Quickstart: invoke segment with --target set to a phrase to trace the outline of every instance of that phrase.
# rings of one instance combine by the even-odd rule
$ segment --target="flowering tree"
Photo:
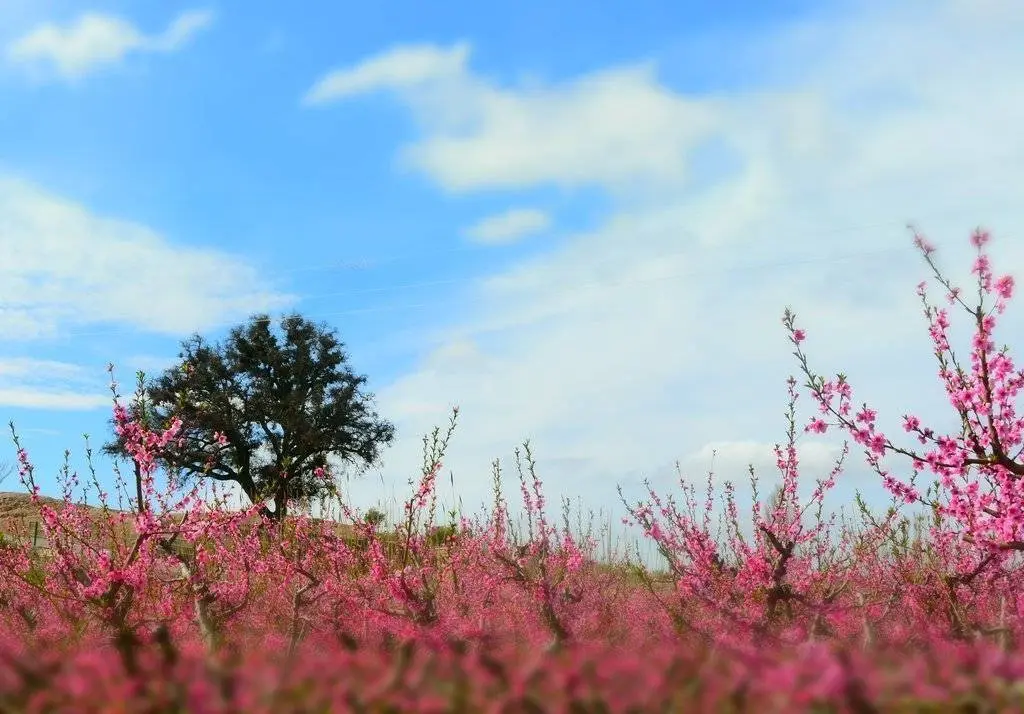
[[[119,493],[133,491],[131,509],[114,511],[93,473],[102,508],[93,513],[71,498],[79,477],[64,469],[61,501],[43,499],[17,435],[19,475],[39,511],[52,554],[17,539],[0,541],[0,711],[31,711],[570,711],[920,711],[948,705],[964,710],[1021,711],[1024,697],[1012,684],[1024,678],[1024,655],[1017,651],[1024,598],[1017,589],[1024,538],[1021,479],[1021,424],[1013,404],[1024,377],[993,343],[995,319],[1012,295],[1013,279],[992,277],[981,231],[974,236],[980,307],[970,310],[977,329],[968,369],[949,350],[947,313],[924,304],[942,377],[963,426],[957,434],[939,435],[908,414],[903,425],[926,449],[899,447],[878,431],[873,409],[853,411],[850,385],[842,375],[829,382],[811,374],[802,347],[807,337],[788,309],[784,320],[819,413],[804,429],[818,434],[836,427],[852,437],[891,493],[894,505],[877,517],[858,496],[859,525],[824,512],[824,496],[835,487],[849,448],[806,489],[797,449],[797,380],[789,378],[786,441],[775,448],[780,487],[762,500],[752,467],[753,504],[742,520],[734,486],[708,475],[705,499],[681,479],[682,502],[648,488],[648,500],[627,506],[630,522],[657,546],[668,567],[667,579],[621,562],[597,562],[591,537],[551,524],[529,443],[516,453],[524,528],[515,528],[495,461],[493,507],[472,518],[453,511],[447,524],[436,523],[436,482],[455,419],[444,438],[424,439],[424,467],[394,528],[338,499],[347,524],[295,516],[272,523],[257,503],[240,513],[171,479],[161,484],[156,466],[185,439],[183,421],[147,421],[142,384],[132,405],[114,404],[118,439],[134,466],[133,486],[117,474]],[[882,463],[888,453],[908,458],[910,477],[893,476]],[[216,429],[209,444],[231,449],[233,434]],[[927,468],[936,478],[930,488],[919,488],[915,477]],[[723,513],[717,529],[711,520],[720,487]],[[322,465],[309,475],[328,484],[334,478]],[[932,247],[918,236],[916,241],[932,268]],[[955,305],[960,294],[935,271]],[[983,299],[995,295],[995,308],[986,311]],[[908,504],[923,511],[904,516]]]
[[[787,309],[783,320],[794,344],[809,389],[824,416],[832,417],[834,423],[817,416],[805,427],[808,432],[824,433],[831,427],[839,427],[865,448],[865,458],[897,501],[928,506],[937,515],[930,532],[932,553],[945,561],[948,571],[943,576],[949,616],[958,632],[968,629],[958,601],[975,580],[988,572],[992,578],[1006,578],[1008,568],[1020,563],[1011,556],[1024,550],[1024,462],[1021,458],[1024,424],[1024,416],[1018,416],[1014,402],[1024,383],[1024,371],[1016,370],[1005,346],[997,352],[994,339],[995,316],[1003,313],[1015,287],[1013,276],[994,277],[984,247],[991,236],[980,228],[970,238],[977,252],[971,272],[977,276],[977,306],[971,307],[963,300],[962,291],[942,275],[933,261],[934,246],[915,231],[915,243],[945,291],[949,305],[960,305],[974,322],[975,330],[968,365],[958,359],[949,342],[950,315],[947,309],[930,305],[924,281],[917,285],[944,388],[962,424],[958,433],[938,434],[913,414],[903,415],[903,428],[927,448],[920,450],[897,445],[876,427],[877,413],[865,404],[852,414],[852,388],[842,373],[827,381],[811,372],[801,346],[807,334],[796,326],[796,316]],[[906,457],[912,468],[910,479],[897,478],[881,464],[887,452]],[[925,468],[937,478],[932,488],[922,494],[916,479]]]

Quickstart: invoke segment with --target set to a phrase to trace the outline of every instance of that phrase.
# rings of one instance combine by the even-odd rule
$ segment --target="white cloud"
[[[425,140],[405,149],[402,159],[433,177],[449,191],[463,191],[484,188],[513,188],[543,183],[571,186],[612,182],[625,188],[640,177],[672,182],[686,179],[685,160],[689,152],[721,125],[715,102],[696,102],[667,90],[658,83],[650,62],[598,71],[563,85],[526,87],[514,90],[500,89],[467,72],[468,53],[465,43],[447,48],[424,45],[398,46],[349,68],[334,71],[319,81],[306,95],[305,102],[321,104],[379,90],[397,91],[431,132]]]
[[[465,234],[473,242],[488,245],[499,245],[511,243],[525,236],[546,230],[552,224],[549,216],[546,212],[536,209],[521,208],[514,209],[483,219],[466,230]]]
[[[214,18],[213,12],[208,10],[192,10],[179,15],[161,35],[151,38],[148,44],[154,51],[172,52],[182,47],[190,41],[194,35],[208,28],[213,24]]]
[[[0,254],[6,256],[0,267],[0,335],[7,340],[35,339],[112,323],[114,330],[128,328],[175,336],[205,329],[257,311],[280,309],[292,303],[295,297],[258,286],[266,284],[246,262],[222,252],[176,246],[148,228],[131,222],[92,214],[85,208],[21,181],[0,177]]]
[[[454,192],[488,188],[518,188],[540,184],[553,184],[568,187],[606,183],[624,190],[642,179],[649,188],[652,181],[679,184],[687,178],[686,157],[721,124],[714,102],[696,102],[665,90],[657,81],[650,64],[600,71],[563,86],[505,90],[470,82],[448,93],[415,95],[414,107],[419,114],[437,116],[440,101],[451,101],[451,94],[464,104],[465,116],[455,116],[423,141],[403,150],[403,160],[434,178],[442,187]]]
[[[23,357],[19,358],[0,358],[0,377],[37,375],[42,374],[48,377],[63,376],[61,377],[76,376],[81,373],[81,368],[77,365],[50,360],[42,360]]]
[[[914,409],[943,429],[955,421],[941,390],[914,287],[929,271],[911,247],[905,222],[916,221],[940,246],[939,261],[956,281],[970,286],[968,232],[982,222],[995,232],[991,252],[1000,272],[1024,264],[1024,217],[1018,194],[1024,171],[1024,45],[1018,42],[1024,7],[1002,5],[1001,15],[959,4],[922,2],[894,6],[879,4],[809,22],[762,41],[751,58],[748,79],[764,78],[752,88],[685,94],[660,82],[652,67],[603,70],[557,87],[502,87],[466,72],[440,89],[400,89],[398,95],[422,124],[423,136],[404,153],[442,188],[457,190],[590,184],[607,190],[615,213],[607,222],[482,281],[464,297],[469,310],[455,326],[441,329],[419,367],[378,392],[382,412],[397,421],[401,437],[385,465],[400,490],[421,463],[419,436],[445,421],[447,404],[463,408],[447,462],[468,505],[488,500],[490,461],[501,456],[507,467],[513,445],[530,437],[549,493],[582,494],[595,505],[615,503],[614,484],[652,474],[673,480],[664,467],[715,442],[770,444],[784,439],[785,377],[799,372],[779,319],[785,305],[793,306],[807,330],[812,367],[823,373],[847,372],[859,397],[879,407],[883,427],[901,435],[899,416]],[[855,450],[848,460],[848,484],[864,488],[878,483]],[[1000,343],[1024,333],[1024,308],[1017,304],[1003,319]],[[745,446],[730,469],[719,451],[718,477],[745,482]],[[704,171],[700,152],[711,146],[729,159],[730,171]],[[809,451],[807,476],[822,476],[832,465]],[[804,396],[801,420],[814,411]],[[818,449],[839,446],[831,436]]]
[[[46,360],[23,357],[0,358],[0,406],[58,410],[86,410],[112,405],[112,397],[95,374],[91,375],[79,365],[53,360]]]
[[[751,465],[760,482],[769,484],[781,480],[774,444],[747,440],[743,441],[714,441],[706,444],[680,461],[681,465],[686,464],[689,468],[683,475],[700,482],[700,476],[710,470],[727,477],[735,483],[746,482]],[[797,456],[801,471],[811,477],[812,484],[814,476],[823,476],[832,470],[840,453],[840,448],[834,444],[824,443],[820,441],[807,441],[805,436],[797,442]],[[786,447],[782,443],[784,455]]]
[[[100,394],[86,394],[73,392],[20,388],[6,388],[0,387],[0,405],[13,407],[52,410],[89,410],[110,406],[112,402],[111,397]]]
[[[468,44],[460,43],[447,50],[428,45],[414,45],[398,47],[366,60],[352,67],[331,71],[316,82],[303,98],[303,102],[308,105],[317,105],[359,94],[386,89],[397,90],[408,89],[457,76],[462,73],[470,51]]]
[[[115,16],[96,13],[84,13],[74,22],[64,27],[47,22],[14,41],[7,48],[8,61],[30,67],[51,66],[63,79],[76,79],[91,73],[106,65],[119,63],[131,52],[169,53],[180,49],[198,33],[211,25],[214,17],[212,12],[205,10],[184,12],[176,18],[162,34],[146,35],[130,22]]]
[[[140,355],[133,355],[120,359],[119,364],[132,373],[141,370],[145,372],[147,376],[155,376],[160,373],[171,367],[177,362],[177,358],[172,356]]]

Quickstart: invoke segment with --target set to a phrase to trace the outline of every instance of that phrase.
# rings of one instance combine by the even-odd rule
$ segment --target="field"
[[[1020,461],[1024,424],[1013,407],[1024,377],[993,339],[995,320],[1012,294],[1013,278],[994,279],[982,249],[988,236],[975,234],[979,295],[994,296],[994,308],[967,309],[977,328],[967,369],[946,343],[947,313],[924,304],[950,402],[963,419],[961,433],[937,435],[912,414],[904,417],[904,432],[924,448],[901,446],[876,428],[876,415],[866,404],[855,411],[852,387],[842,375],[829,381],[812,373],[802,346],[808,337],[788,310],[783,320],[806,380],[802,393],[791,378],[786,441],[776,449],[780,488],[741,516],[731,483],[719,489],[709,476],[704,493],[684,480],[675,496],[650,491],[645,502],[628,505],[627,524],[661,554],[661,570],[654,572],[634,558],[602,556],[591,534],[552,522],[528,443],[517,466],[522,528],[515,528],[504,479],[495,471],[493,504],[479,514],[436,519],[436,480],[445,453],[434,450],[393,524],[382,524],[338,501],[339,520],[292,517],[277,523],[257,510],[229,511],[198,490],[185,491],[163,484],[151,461],[181,425],[150,434],[119,404],[114,416],[135,460],[137,482],[119,488],[144,497],[125,510],[90,508],[72,501],[68,482],[64,499],[42,498],[35,487],[29,455],[19,447],[20,476],[28,495],[0,494],[0,710],[15,712],[685,712],[1024,712],[1024,600],[1019,587],[1024,546],[1024,464]],[[829,474],[802,475],[795,444],[798,433],[832,429],[848,435],[892,495],[891,507],[873,509],[858,500],[853,524],[823,512],[823,500],[841,474],[846,451]],[[798,420],[798,397],[809,397],[816,416]],[[799,497],[801,483],[813,484],[810,497]],[[917,238],[929,265],[931,247]]]

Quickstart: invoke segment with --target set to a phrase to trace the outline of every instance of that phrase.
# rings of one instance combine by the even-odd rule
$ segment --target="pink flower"
[[[823,420],[815,417],[805,429],[806,432],[825,433],[828,427],[827,423]]]
[[[927,256],[935,251],[935,247],[922,236],[918,234],[915,237],[914,241],[916,246]]]
[[[1007,300],[1011,298],[1015,284],[1014,278],[1009,275],[1005,275],[997,280],[994,287],[999,297]]]

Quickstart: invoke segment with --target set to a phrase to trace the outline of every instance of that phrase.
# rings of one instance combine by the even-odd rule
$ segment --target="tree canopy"
[[[198,333],[183,342],[178,363],[151,381],[140,375],[144,400],[131,406],[133,416],[142,417],[152,427],[167,427],[175,417],[182,419],[181,441],[171,444],[157,462],[183,485],[191,479],[204,478],[236,483],[252,503],[274,503],[273,512],[264,504],[263,513],[276,521],[287,516],[289,501],[307,501],[320,495],[333,484],[315,473],[318,468],[327,468],[329,455],[362,469],[378,462],[382,448],[393,442],[395,427],[374,412],[373,395],[362,391],[367,377],[353,374],[343,345],[333,331],[293,314],[280,319],[281,339],[272,330],[269,315],[259,314],[232,330],[223,344],[211,346]],[[107,455],[127,457],[123,438],[117,437],[102,448]]]

